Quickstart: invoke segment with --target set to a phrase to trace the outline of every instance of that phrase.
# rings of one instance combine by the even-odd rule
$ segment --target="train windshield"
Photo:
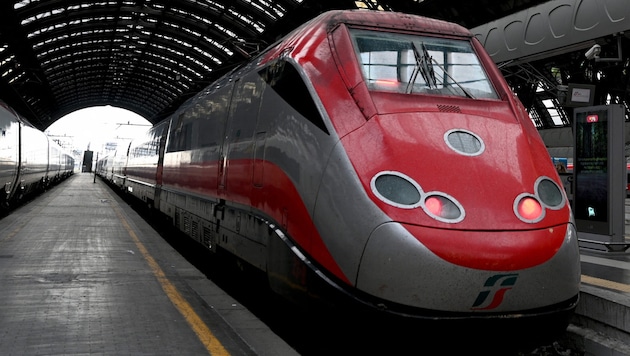
[[[351,33],[366,82],[371,90],[390,91],[411,94],[425,94],[455,96],[474,98],[497,99],[498,97],[469,41],[362,30],[354,29]]]

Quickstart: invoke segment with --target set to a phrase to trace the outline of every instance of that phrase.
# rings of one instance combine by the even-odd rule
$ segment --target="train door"
[[[167,120],[161,124],[156,133],[156,140],[158,140],[158,156],[156,176],[156,182],[155,189],[154,202],[155,208],[159,210],[160,197],[162,189],[163,180],[164,158],[166,146],[167,136],[171,120]]]
[[[159,125],[156,129],[154,135],[155,135],[153,140],[156,142],[158,158],[157,164],[156,179],[156,187],[161,187],[162,183],[163,173],[164,155],[166,146],[167,134],[170,124],[170,120],[167,120]]]
[[[233,120],[233,108],[234,94],[235,88],[240,84],[240,78],[235,81],[235,82],[231,89],[231,93],[229,97],[228,112],[227,118],[224,123],[223,130],[223,134],[221,137],[221,142],[219,147],[218,188],[218,193],[219,197],[225,197],[227,186],[227,180],[229,161],[229,139],[231,128],[231,124]]]
[[[225,145],[229,153],[230,168],[229,179],[232,186],[227,188],[228,193],[249,196],[252,183],[252,171],[255,170],[252,158],[255,147],[255,134],[262,97],[263,89],[265,84],[257,72],[250,72],[239,79],[236,83],[233,92]]]
[[[264,83],[256,72],[251,72],[235,81],[231,97],[230,106],[221,148],[221,159],[219,173],[219,189],[225,194],[231,190],[227,185],[228,173],[230,181],[238,182],[240,188],[251,185],[252,173],[251,160],[254,137],[262,95]],[[241,191],[240,194],[248,194]]]

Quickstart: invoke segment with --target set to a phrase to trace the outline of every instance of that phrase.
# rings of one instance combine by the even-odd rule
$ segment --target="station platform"
[[[580,301],[571,325],[568,329],[568,341],[572,344],[571,348],[583,351],[585,355],[609,355],[613,356],[630,355],[630,250],[621,249],[615,252],[604,246],[598,246],[587,242],[581,244],[581,265],[582,271]],[[630,199],[626,199],[625,208],[625,242],[630,244]]]
[[[75,354],[142,355],[297,355],[295,351],[264,324],[191,265],[100,180],[87,173],[78,173],[0,220],[0,355],[64,355]]]

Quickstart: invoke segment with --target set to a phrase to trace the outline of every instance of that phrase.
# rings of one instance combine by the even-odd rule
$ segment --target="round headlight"
[[[561,191],[559,186],[553,181],[549,178],[545,177],[541,177],[537,182],[536,187],[536,192],[538,196],[544,205],[552,209],[556,209],[561,207],[564,203],[564,196]]]
[[[417,207],[421,202],[421,189],[414,180],[399,172],[381,172],[373,178],[371,183],[373,192],[382,200],[391,205],[402,208],[407,208],[409,209]]]

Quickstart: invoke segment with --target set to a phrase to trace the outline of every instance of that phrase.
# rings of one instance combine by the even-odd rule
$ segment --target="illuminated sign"
[[[589,123],[595,123],[599,121],[599,118],[597,114],[592,114],[594,115],[588,115],[586,118],[586,122]]]

